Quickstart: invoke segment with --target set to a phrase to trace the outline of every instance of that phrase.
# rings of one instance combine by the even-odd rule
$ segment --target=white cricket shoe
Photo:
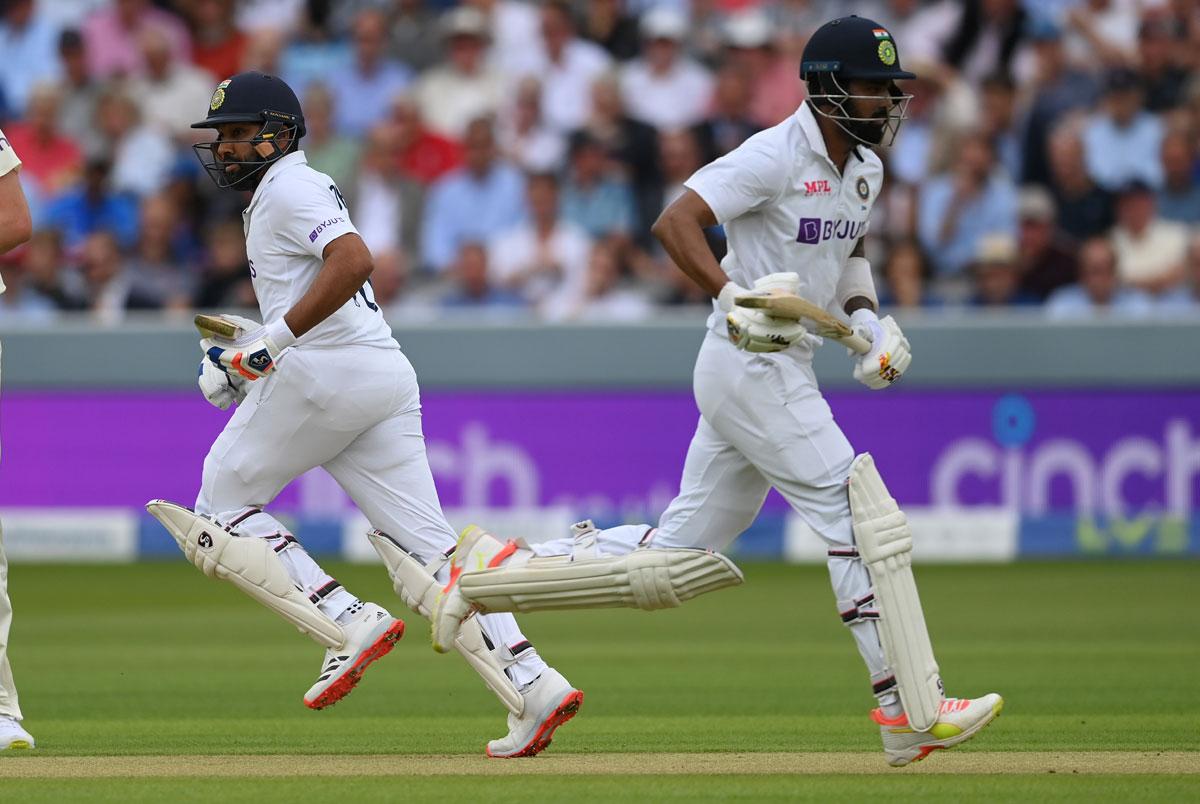
[[[510,713],[508,718],[509,732],[506,736],[488,743],[486,752],[489,757],[498,758],[532,757],[549,746],[556,729],[571,719],[581,708],[584,693],[573,687],[562,675],[552,668],[548,668],[521,693],[525,700],[523,716],[518,717]]]
[[[970,739],[999,715],[1005,701],[995,692],[976,699],[949,698],[942,701],[938,717],[933,726],[926,732],[918,732],[910,727],[907,716],[903,714],[895,718],[888,718],[878,707],[871,712],[871,717],[880,727],[885,755],[890,765],[900,767],[923,759],[935,750],[951,748]]]
[[[14,718],[0,715],[0,750],[13,749],[31,749],[35,747],[35,739]]]
[[[363,603],[362,610],[343,626],[346,641],[340,649],[327,649],[318,680],[304,696],[304,704],[312,709],[319,710],[334,704],[349,694],[362,677],[368,666],[389,653],[404,634],[404,622],[392,616],[388,611],[373,603]]]

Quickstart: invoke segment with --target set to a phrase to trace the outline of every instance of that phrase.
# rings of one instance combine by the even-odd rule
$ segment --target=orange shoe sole
[[[331,706],[346,697],[360,681],[366,670],[371,664],[388,654],[404,634],[405,625],[402,620],[397,619],[379,639],[365,652],[360,656],[356,662],[314,700],[305,700],[305,705],[311,709],[318,710]]]
[[[501,756],[493,755],[488,748],[487,755],[493,758],[508,758],[531,757],[537,755],[551,744],[554,732],[578,713],[583,701],[583,691],[575,690],[566,696],[555,710],[541,725],[528,745],[519,752]]]

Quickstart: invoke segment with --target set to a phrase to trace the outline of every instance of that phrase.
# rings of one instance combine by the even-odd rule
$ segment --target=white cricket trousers
[[[847,481],[855,453],[821,394],[810,363],[797,351],[758,356],[738,349],[724,337],[709,330],[701,347],[694,372],[694,392],[701,416],[685,460],[680,491],[662,515],[656,531],[645,525],[620,526],[600,532],[596,547],[605,555],[624,555],[641,545],[653,548],[708,548],[722,553],[755,520],[770,488],[775,487],[804,521],[826,542],[830,551],[828,566],[840,613],[851,630],[870,673],[874,691],[886,704],[895,699],[894,683],[884,657],[875,620],[857,618],[857,607],[868,610],[872,585],[866,568],[855,554]],[[538,555],[571,553],[570,538],[533,546]]]
[[[7,580],[8,570],[7,559],[4,551],[2,531],[0,531],[0,716],[7,716],[18,720],[22,719],[17,693],[7,653],[12,617],[12,608],[7,592]]]
[[[224,515],[269,505],[288,482],[314,467],[323,467],[341,486],[374,527],[395,538],[405,549],[428,562],[448,553],[458,542],[442,511],[425,450],[418,382],[411,364],[400,349],[363,346],[299,347],[288,350],[280,359],[276,371],[254,383],[205,458],[201,489],[194,509],[200,514]],[[506,645],[519,659],[510,671],[517,685],[531,681],[546,667],[507,613],[481,617],[481,626],[494,645]],[[305,554],[297,565],[296,556],[280,553],[296,582],[312,594],[331,580]]]
[[[0,528],[0,716],[7,716],[21,721],[22,717],[18,702],[18,697],[8,657],[8,648],[12,617],[12,607],[7,591],[8,565],[4,549],[2,528]]]

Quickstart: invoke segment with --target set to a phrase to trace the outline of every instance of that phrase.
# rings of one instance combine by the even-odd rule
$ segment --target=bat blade
[[[242,328],[235,323],[220,316],[215,316],[204,314],[197,314],[194,319],[195,326],[202,336],[207,338],[218,337],[234,340],[241,336]]]

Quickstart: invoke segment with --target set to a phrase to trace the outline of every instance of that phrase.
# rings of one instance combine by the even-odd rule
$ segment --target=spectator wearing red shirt
[[[424,185],[429,185],[443,175],[459,167],[463,161],[463,149],[459,143],[426,129],[415,101],[404,95],[394,102],[392,120],[398,130],[398,144],[396,155],[402,173]]]
[[[13,148],[21,157],[23,178],[33,180],[37,194],[43,198],[59,194],[78,178],[82,165],[82,153],[77,143],[60,132],[58,123],[60,100],[60,93],[53,85],[37,85],[31,93],[25,120],[11,125],[7,130],[7,136]]]
[[[189,12],[193,41],[193,61],[195,65],[206,70],[220,81],[241,71],[244,56],[249,38],[234,26],[234,0],[196,0],[186,6]]]

